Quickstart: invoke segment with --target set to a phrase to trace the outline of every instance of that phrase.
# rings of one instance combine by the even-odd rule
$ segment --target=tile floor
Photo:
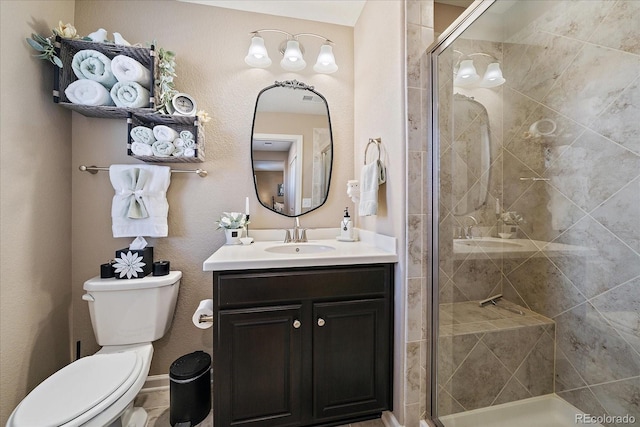
[[[162,388],[160,389],[140,392],[136,398],[135,402],[135,406],[142,406],[147,410],[149,417],[147,427],[170,427],[169,393],[168,389]],[[384,427],[383,422],[378,419],[341,426],[339,427]],[[204,421],[197,425],[197,427],[213,427],[213,415],[211,412]]]

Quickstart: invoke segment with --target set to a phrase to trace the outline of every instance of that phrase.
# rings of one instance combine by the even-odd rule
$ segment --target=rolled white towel
[[[110,92],[112,98],[118,107],[139,108],[144,108],[149,106],[149,91],[136,82],[117,82],[112,88]]]
[[[72,60],[72,68],[76,76],[80,79],[87,79],[95,81],[103,85],[110,90],[117,81],[111,69],[111,60],[106,56],[100,52],[90,49],[77,51]]]
[[[135,141],[131,143],[131,150],[134,155],[141,156],[153,156],[154,154],[152,147],[152,146],[142,142],[140,142]]]
[[[151,128],[148,128],[144,126],[137,126],[131,129],[130,135],[134,141],[139,142],[150,145],[157,140],[156,139]]]
[[[194,140],[194,136],[193,133],[187,130],[184,130],[180,132],[180,138],[186,141],[189,140]]]
[[[122,82],[128,81],[129,82],[136,82],[148,89],[151,87],[151,73],[149,69],[145,67],[136,60],[130,57],[123,55],[116,55],[111,61],[111,69],[116,79]]]
[[[153,127],[153,132],[156,139],[160,141],[174,141],[178,136],[178,132],[171,128],[165,125],[157,125]]]
[[[171,155],[174,157],[182,157],[184,154],[185,149],[182,147],[175,147],[175,148]]]
[[[185,148],[184,151],[183,156],[186,157],[195,157],[195,149],[191,148]]]
[[[157,157],[170,157],[175,148],[172,142],[164,140],[159,140],[155,142],[151,146],[153,153],[153,155]]]
[[[98,82],[91,80],[81,79],[75,81],[68,85],[64,92],[67,97],[72,103],[76,104],[92,106],[110,106],[114,105],[108,90]]]

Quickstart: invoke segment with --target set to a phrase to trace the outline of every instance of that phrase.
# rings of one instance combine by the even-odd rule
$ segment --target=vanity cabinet
[[[393,264],[371,264],[362,265],[214,272],[214,349],[213,353],[214,391],[214,425],[222,427],[233,426],[250,426],[254,427],[339,425],[379,416],[382,411],[392,409],[392,374]]]

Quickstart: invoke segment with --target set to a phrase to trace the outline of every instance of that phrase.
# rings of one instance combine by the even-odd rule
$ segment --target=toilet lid
[[[141,366],[136,352],[122,352],[109,354],[98,354],[82,358],[68,365],[48,378],[33,390],[21,403],[14,414],[14,425],[21,426],[31,426],[52,427],[62,425],[80,416],[102,402],[109,396],[109,401],[113,401],[120,397],[130,386],[126,386],[126,382],[133,383]]]

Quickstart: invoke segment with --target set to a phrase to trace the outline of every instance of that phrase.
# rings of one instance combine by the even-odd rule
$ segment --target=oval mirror
[[[484,105],[472,98],[456,93],[454,99],[453,124],[454,122],[453,165],[454,170],[452,186],[454,206],[454,215],[466,215],[481,208],[487,201],[491,162],[490,153],[490,130],[488,113]]]
[[[255,188],[258,199],[263,206],[282,215],[294,217],[310,212],[325,203],[328,195],[333,159],[333,143],[330,116],[326,99],[311,86],[295,81],[278,82],[262,90],[257,97],[252,130],[252,145],[251,156]]]

